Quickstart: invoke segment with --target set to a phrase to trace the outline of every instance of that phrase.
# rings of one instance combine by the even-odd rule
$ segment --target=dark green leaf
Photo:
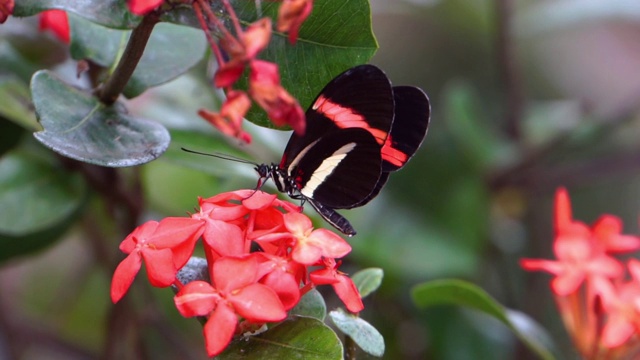
[[[300,300],[298,304],[290,311],[290,315],[294,315],[310,317],[323,321],[326,315],[326,305],[324,299],[318,290],[315,288],[305,294]]]
[[[359,271],[351,276],[352,280],[358,289],[362,298],[367,296],[377,290],[381,284],[384,275],[384,271],[379,268],[367,268]]]
[[[277,63],[280,68],[281,81],[284,88],[297,98],[303,108],[308,107],[319,92],[332,78],[351,67],[368,62],[375,52],[378,46],[371,28],[371,15],[368,0],[332,1],[314,1],[313,10],[301,28],[297,42],[293,47],[289,42],[286,34],[274,33],[268,48],[261,54],[259,58]],[[251,1],[237,1],[233,3],[237,9],[239,17],[246,26],[258,18],[255,8],[255,3]],[[251,121],[262,126],[274,127],[267,118],[265,113],[254,106],[246,117]],[[261,2],[263,15],[276,18],[280,2]],[[246,78],[240,83],[243,88],[247,88]]]
[[[6,118],[28,130],[33,131],[41,129],[40,125],[38,124],[33,110],[31,104],[31,100],[28,86],[23,82],[17,78],[12,76],[0,76],[0,117]]]
[[[52,244],[68,227],[79,212],[86,196],[87,189],[80,176],[67,173],[51,159],[45,159],[24,151],[15,150],[0,158],[0,262],[15,256],[27,254]]]
[[[139,165],[155,159],[165,151],[170,141],[169,133],[163,126],[157,123],[129,116],[122,105],[105,106],[90,94],[72,87],[60,80],[47,71],[40,71],[34,74],[31,85],[33,102],[41,123],[45,130],[33,134],[37,139],[51,149],[65,156],[82,161],[103,166],[118,167]]]
[[[19,17],[31,16],[45,10],[54,9],[59,9],[74,13],[94,22],[106,26],[114,28],[133,28],[139,23],[141,18],[130,13],[126,5],[126,0],[79,0],[75,1],[63,0],[20,0],[15,2],[14,16]]]
[[[232,343],[223,354],[216,358],[221,360],[240,359],[294,359],[319,360],[342,359],[342,345],[335,332],[317,319],[304,317],[295,317],[284,321],[258,336],[249,336]]]
[[[202,32],[188,27],[165,23],[161,23],[156,25],[146,46],[144,53],[124,91],[124,95],[130,98],[138,96],[149,87],[156,86],[171,80],[184,73],[196,64],[203,58],[207,45],[206,40]],[[109,29],[76,16],[70,16],[72,39],[70,47],[72,56],[75,60],[90,59],[96,63],[111,69],[115,68],[115,62],[119,59],[127,44],[131,31],[126,31]]]
[[[7,120],[0,116],[0,157],[4,156],[4,153],[10,150],[16,146],[20,141],[25,132],[21,127],[12,122]]]
[[[353,339],[356,344],[364,351],[374,356],[381,357],[384,355],[385,347],[384,339],[380,333],[370,324],[361,318],[345,312],[341,309],[329,312],[329,317],[338,329]]]
[[[473,284],[459,280],[437,280],[415,286],[412,292],[412,298],[417,307],[424,308],[437,305],[455,305],[468,307],[483,312],[496,318],[508,327],[533,351],[543,359],[554,359],[555,346],[547,333],[532,319],[522,313],[506,309],[482,289]]]
[[[7,75],[18,78],[27,84],[33,73],[38,70],[39,67],[27,60],[7,41],[0,40],[0,75]]]

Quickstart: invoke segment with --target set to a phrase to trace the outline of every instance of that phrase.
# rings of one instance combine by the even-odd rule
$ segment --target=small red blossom
[[[197,239],[201,235],[202,223],[186,218],[166,218],[160,222],[150,221],[138,227],[121,243],[120,248],[124,253],[129,254],[118,266],[114,272],[111,289],[111,298],[114,303],[120,300],[128,290],[139,270],[143,259],[146,265],[149,280],[152,285],[158,287],[165,287],[173,284],[178,269],[186,263],[191,255]]]
[[[39,28],[42,31],[49,30],[59,39],[64,42],[68,44],[70,41],[70,29],[67,15],[65,11],[61,10],[48,10],[40,13]]]
[[[334,233],[325,229],[320,229],[314,230],[310,219],[301,213],[289,213],[284,215],[285,225],[288,231],[292,234],[296,241],[292,253],[292,259],[301,264],[311,265],[319,261],[321,257],[330,258],[340,258],[351,252],[351,246],[341,237]]]
[[[316,285],[331,285],[338,296],[343,302],[348,310],[353,313],[357,313],[363,310],[364,308],[360,294],[357,288],[351,279],[345,274],[339,271],[338,268],[339,264],[333,259],[325,258],[322,263],[325,267],[324,269],[320,269],[310,273],[311,282]]]
[[[222,106],[220,113],[216,113],[203,109],[199,110],[198,114],[227,136],[234,137],[245,143],[251,143],[251,135],[242,130],[242,123],[244,116],[250,107],[251,103],[249,98],[245,92],[241,91],[232,90],[227,93],[227,98]]]
[[[277,25],[277,30],[283,32],[289,32],[289,40],[291,44],[295,44],[298,37],[299,30],[302,24],[311,13],[313,6],[313,0],[284,0],[279,9]]]
[[[571,213],[571,205],[567,191],[562,188],[556,192],[554,208],[554,218],[555,238],[553,246],[556,260],[522,259],[521,264],[526,270],[541,270],[556,275],[550,284],[563,320],[579,352],[587,359],[601,359],[618,358],[618,354],[628,357],[630,351],[637,351],[640,345],[640,269],[640,262],[633,260],[629,262],[628,269],[633,281],[625,281],[625,269],[621,262],[609,254],[634,251],[640,249],[640,238],[622,234],[622,223],[619,218],[611,215],[602,215],[590,229],[586,224],[573,220]]]
[[[266,61],[256,60],[251,62],[251,70],[249,80],[250,88],[249,92],[251,96],[265,111],[274,124],[278,126],[289,125],[297,133],[301,135],[304,134],[306,123],[304,112],[295,98],[292,97],[280,84],[280,78],[277,65]]]
[[[222,64],[214,76],[214,86],[221,88],[231,86],[239,79],[243,72],[246,65],[255,59],[258,54],[268,45],[271,37],[271,20],[268,18],[263,18],[250,25],[244,32],[239,35],[239,39],[232,38],[229,34],[221,40],[221,46],[227,53],[230,57],[230,60]]]
[[[240,258],[227,257],[218,259],[213,266],[211,272],[212,285],[202,281],[195,281],[188,284],[175,296],[174,300],[177,308],[185,317],[210,315],[203,331],[206,341],[206,346],[209,356],[214,356],[223,351],[230,341],[238,324],[238,315],[250,322],[260,323],[284,320],[287,315],[283,306],[275,292],[267,286],[257,282],[258,262],[254,256]]]
[[[128,0],[128,6],[130,10],[133,14],[142,16],[148,13],[158,7],[163,3],[163,0]]]
[[[14,0],[0,0],[0,24],[4,23],[7,19],[9,16],[13,14],[14,7],[15,5]]]

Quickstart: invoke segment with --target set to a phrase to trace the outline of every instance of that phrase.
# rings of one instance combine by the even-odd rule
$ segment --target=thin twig
[[[497,26],[497,37],[496,46],[498,71],[500,72],[506,94],[506,112],[505,116],[506,130],[511,139],[518,141],[521,137],[521,128],[525,97],[522,85],[521,76],[517,62],[512,35],[512,14],[513,0],[496,0]]]
[[[141,23],[133,30],[123,54],[116,68],[110,77],[98,92],[97,95],[101,102],[107,105],[113,104],[122,92],[132,75],[144,52],[147,43],[154,27],[159,21],[159,17],[157,13],[153,12],[144,17]]]

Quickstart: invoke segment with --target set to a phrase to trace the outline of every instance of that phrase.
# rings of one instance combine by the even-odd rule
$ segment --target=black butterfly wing
[[[382,148],[382,155],[383,161],[382,170],[386,172],[395,171],[403,167],[415,153],[423,141],[427,132],[430,119],[430,103],[426,94],[420,88],[409,86],[397,86],[392,88],[395,102],[394,114],[394,118],[390,133],[385,142]]]
[[[351,208],[355,206],[368,196],[375,188],[381,172],[381,164],[380,147],[368,131],[360,128],[348,128],[331,132],[310,144],[291,162],[289,175],[295,180],[300,192],[303,196],[323,205],[328,208],[338,209]]]
[[[382,172],[374,189],[367,197],[357,204],[357,206],[363,206],[377,196],[388,180],[390,172],[396,171],[403,167],[415,153],[425,138],[430,120],[430,105],[428,97],[421,89],[410,86],[398,86],[393,88],[395,103],[395,115],[390,134],[382,148],[381,152],[382,156]]]
[[[304,135],[293,134],[286,147],[279,167],[287,169],[295,157],[310,144],[329,133],[340,129],[351,128],[361,128],[366,130],[375,137],[380,146],[384,143],[390,130],[393,119],[393,94],[389,80],[382,70],[372,65],[360,65],[343,72],[326,85],[306,112],[306,130]]]

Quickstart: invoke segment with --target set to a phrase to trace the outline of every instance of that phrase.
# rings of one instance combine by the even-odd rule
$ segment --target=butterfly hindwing
[[[426,135],[429,123],[430,115],[430,105],[428,97],[421,89],[411,86],[397,86],[393,88],[395,108],[394,109],[394,118],[390,133],[381,149],[383,161],[382,170],[386,172],[395,171],[403,167],[415,153],[420,146]]]
[[[374,189],[367,197],[360,202],[357,206],[363,206],[377,196],[386,183],[391,172],[396,171],[403,167],[415,153],[425,138],[429,123],[430,117],[430,105],[428,97],[421,89],[410,86],[397,86],[393,87],[395,104],[394,119],[390,133],[381,150],[382,162],[382,172]]]

